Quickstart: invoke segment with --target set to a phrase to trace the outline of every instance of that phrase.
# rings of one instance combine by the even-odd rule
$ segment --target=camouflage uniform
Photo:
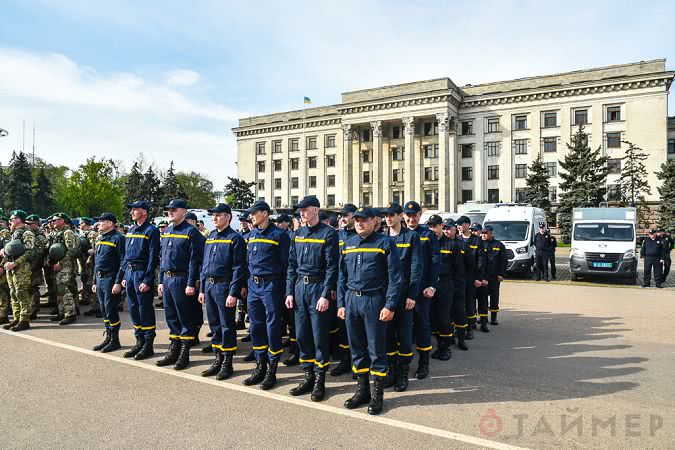
[[[57,230],[51,235],[52,239],[50,245],[56,243],[62,243],[66,248],[66,256],[58,263],[60,267],[55,273],[59,315],[66,317],[76,316],[77,312],[76,298],[77,294],[76,272],[77,270],[77,258],[80,253],[80,242],[78,236],[71,228],[67,227],[62,230]]]
[[[97,298],[95,300],[92,292],[93,278],[94,260],[93,255],[89,255],[88,252],[82,251],[78,259],[80,267],[80,277],[82,284],[82,292],[79,304],[82,305],[87,305],[91,304],[93,310],[99,310]],[[92,229],[80,232],[80,237],[85,237],[89,242],[89,249],[94,249],[98,235],[98,233]]]
[[[46,228],[42,230],[45,235],[47,239],[47,249],[43,265],[43,269],[45,281],[47,288],[48,300],[48,304],[55,306],[57,305],[57,292],[55,278],[55,273],[52,267],[49,263],[47,256],[50,244],[52,243],[52,236],[55,232],[50,228]]]
[[[45,257],[48,250],[48,240],[42,230],[34,230],[32,231],[35,236],[35,247],[33,251],[33,260],[31,266],[31,293],[34,312],[40,309],[40,287],[43,281],[43,273],[42,271]]]
[[[32,301],[30,293],[33,251],[35,247],[35,234],[25,225],[12,232],[11,240],[17,239],[22,241],[25,251],[23,255],[12,261],[16,264],[15,268],[7,273],[7,279],[10,291],[11,300],[14,319],[23,322],[29,322],[32,314]]]
[[[0,266],[0,323],[7,323],[7,318],[10,306],[10,293],[8,285],[8,279],[5,275],[4,270]],[[0,241],[1,249],[11,238],[11,234],[10,230],[2,225],[0,225]],[[7,258],[3,259],[0,259],[0,264],[7,262]]]

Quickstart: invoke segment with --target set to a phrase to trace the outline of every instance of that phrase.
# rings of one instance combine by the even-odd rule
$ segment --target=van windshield
[[[525,221],[500,221],[498,222],[487,222],[483,225],[484,227],[488,225],[492,226],[494,230],[494,238],[501,241],[523,241],[528,239],[528,231],[530,227],[530,223]]]
[[[580,241],[613,241],[630,242],[634,240],[634,229],[632,224],[606,223],[581,223],[574,226],[574,239]]]

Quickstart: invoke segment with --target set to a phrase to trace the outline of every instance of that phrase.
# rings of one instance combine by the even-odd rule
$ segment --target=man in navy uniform
[[[431,301],[436,291],[441,260],[439,244],[435,234],[427,227],[420,224],[421,208],[417,202],[411,200],[405,204],[403,210],[407,227],[420,235],[423,263],[422,276],[419,295],[415,304],[413,320],[413,327],[416,346],[419,356],[419,362],[416,374],[416,379],[425,379],[429,374],[429,360],[432,347],[431,341],[430,310]]]
[[[206,304],[208,320],[212,335],[211,343],[215,356],[214,363],[200,374],[205,377],[216,375],[216,380],[225,380],[233,374],[232,358],[237,347],[235,312],[237,303],[242,287],[247,280],[246,245],[243,237],[230,227],[232,212],[230,206],[220,202],[218,205],[208,211],[212,216],[212,221],[215,226],[206,239],[201,269],[199,303]]]
[[[465,310],[467,318],[467,327],[465,339],[469,340],[473,339],[473,331],[476,327],[477,312],[476,307],[476,288],[481,285],[480,281],[476,280],[477,265],[478,259],[478,246],[480,242],[480,236],[475,236],[472,232],[472,228],[470,218],[466,216],[461,216],[456,222],[459,228],[459,239],[465,243],[465,250],[466,254],[465,261],[465,274],[464,278],[465,288]],[[479,224],[474,225],[479,226]]]
[[[197,291],[204,246],[204,238],[196,227],[185,221],[188,205],[183,199],[173,199],[166,207],[171,224],[161,236],[161,252],[159,292],[163,296],[166,321],[169,328],[170,349],[162,360],[157,361],[158,366],[174,365],[174,370],[183,370],[189,366],[189,349],[197,342],[199,327],[203,321],[201,304],[198,302]]]
[[[456,336],[457,347],[462,350],[467,351],[468,347],[465,342],[465,338],[468,327],[465,306],[465,284],[466,268],[469,264],[471,256],[467,254],[467,246],[463,240],[459,239],[457,225],[453,219],[449,218],[444,221],[444,238],[440,241],[441,249],[441,257],[445,248],[446,256],[444,260],[444,265],[449,263],[450,267],[445,268],[452,278],[452,292],[450,306],[449,310],[450,314],[450,330],[452,335],[449,339],[449,342],[454,345]],[[450,356],[449,347],[448,349],[448,356]],[[446,253],[449,249],[450,253]]]
[[[125,236],[125,254],[121,270],[123,274],[122,285],[125,289],[129,306],[130,316],[135,330],[136,344],[124,354],[125,358],[133,357],[137,360],[142,360],[154,355],[153,343],[156,333],[155,313],[153,305],[153,288],[155,280],[155,271],[159,258],[159,232],[151,223],[148,217],[149,205],[146,201],[139,200],[126,206],[131,209],[131,217],[134,222]]]
[[[490,312],[490,321],[491,325],[498,325],[497,316],[499,309],[499,304],[500,284],[503,280],[505,276],[508,261],[504,244],[494,238],[494,232],[492,226],[486,225],[481,231],[482,241],[479,250],[478,273],[483,288],[482,293],[483,298],[481,303],[484,307],[487,305]],[[481,331],[487,331],[487,311],[483,310],[481,317]]]
[[[380,221],[371,208],[363,207],[358,209],[354,215],[357,235],[350,237],[344,242],[338,284],[338,316],[346,321],[352,359],[352,369],[358,380],[358,388],[355,394],[345,402],[345,408],[352,409],[369,402],[368,413],[372,415],[378,414],[382,411],[384,382],[388,366],[386,351],[387,342],[386,335],[387,322],[393,320],[400,297],[403,273],[397,247],[390,238],[382,234],[374,233],[375,221]],[[371,397],[369,374],[373,376],[374,386]]]
[[[640,258],[644,260],[644,277],[642,287],[649,287],[651,282],[651,275],[653,270],[654,276],[654,280],[657,288],[662,288],[662,278],[661,265],[665,261],[666,248],[663,244],[663,241],[658,239],[657,234],[657,230],[653,229],[649,231],[649,236],[643,241],[640,253]]]
[[[419,294],[423,266],[421,245],[419,234],[402,226],[403,208],[397,203],[391,203],[384,209],[389,236],[395,244],[399,252],[403,273],[403,281],[401,287],[400,298],[392,321],[387,324],[387,343],[388,371],[385,388],[395,386],[395,391],[400,392],[407,390],[409,366],[413,356],[412,342],[413,322],[413,310]]]
[[[303,366],[304,380],[289,392],[294,396],[304,395],[311,392],[311,401],[322,401],[325,395],[325,374],[330,361],[330,327],[336,308],[331,308],[330,294],[336,289],[339,259],[337,231],[319,220],[320,201],[314,196],[307,196],[298,205],[304,225],[296,231],[290,246],[286,287],[286,307],[296,313],[294,318],[300,354],[299,361]]]
[[[262,390],[269,390],[276,385],[276,373],[280,356],[283,351],[282,340],[283,315],[285,310],[283,295],[285,287],[290,241],[287,233],[270,222],[271,209],[265,201],[257,201],[248,211],[253,226],[248,242],[248,265],[250,276],[248,283],[248,311],[250,319],[250,331],[256,359],[256,367],[249,377],[242,382],[247,386],[260,384]]]
[[[93,258],[94,264],[92,293],[96,294],[105,327],[105,339],[92,350],[105,353],[120,349],[119,332],[121,324],[118,308],[121,298],[121,284],[122,278],[121,263],[124,259],[125,237],[117,231],[115,225],[118,221],[112,213],[106,213],[94,219],[98,224],[98,233],[96,239]]]

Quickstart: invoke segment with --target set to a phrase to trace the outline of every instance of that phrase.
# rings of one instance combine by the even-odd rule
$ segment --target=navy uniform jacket
[[[165,272],[169,271],[176,272],[183,272],[187,273],[187,286],[196,288],[199,277],[200,265],[202,261],[205,240],[197,228],[184,221],[177,225],[170,225],[161,236],[162,243],[161,248],[160,279],[160,285],[163,281]]]
[[[345,242],[348,238],[354,236],[356,233],[355,229],[347,229],[343,228],[338,231],[339,243],[340,251],[342,250]]]
[[[155,270],[159,261],[160,245],[159,232],[157,228],[148,221],[140,225],[132,225],[126,235],[125,248],[125,258],[122,264],[121,271],[124,271],[128,265],[137,265],[145,268],[142,282],[147,285],[152,286],[154,283]]]
[[[225,280],[229,285],[228,293],[232,296],[238,296],[248,277],[246,259],[246,243],[243,236],[228,226],[224,230],[220,232],[216,229],[211,231],[206,240],[203,255],[200,277],[201,281],[200,286],[200,290],[203,294],[206,282],[208,278],[220,278]]]
[[[481,239],[482,238],[472,235],[466,239],[461,234],[459,239],[465,243],[465,249],[466,254],[465,263],[465,278],[472,283],[477,279],[478,256],[479,252],[478,251]]]
[[[295,285],[298,279],[304,276],[319,277],[323,278],[323,287],[321,293],[321,297],[328,299],[331,291],[335,291],[338,276],[339,258],[338,239],[337,232],[326,224],[319,222],[315,227],[303,226],[296,231],[290,246],[286,287],[286,295],[295,295]]]
[[[421,279],[423,268],[422,252],[421,243],[417,232],[401,227],[400,233],[395,236],[389,235],[389,237],[395,244],[399,252],[403,273],[403,288],[407,287],[406,298],[416,299],[420,292],[421,288]]]
[[[114,229],[104,234],[99,235],[95,243],[94,264],[94,273],[102,272],[106,273],[113,273],[115,277],[115,284],[121,283],[123,271],[120,270],[122,262],[125,256],[125,237]]]
[[[642,258],[657,259],[661,260],[665,259],[666,249],[661,240],[657,239],[652,239],[648,237],[643,241],[640,253],[640,257]]]
[[[347,289],[366,292],[385,291],[385,307],[391,311],[394,311],[399,301],[401,287],[403,279],[403,272],[397,247],[389,237],[378,233],[373,233],[365,238],[356,234],[345,241],[342,251],[342,256],[338,281],[338,308],[345,307]]]
[[[467,254],[465,250],[465,245],[461,240],[455,239],[450,239],[446,236],[443,236],[439,241],[440,252],[441,258],[440,275],[450,277],[454,280],[452,282],[463,283],[465,272],[465,258]]]
[[[267,276],[286,276],[287,271],[290,240],[287,233],[273,224],[269,224],[269,226],[263,230],[257,227],[253,228],[249,236],[247,258],[248,256],[248,266],[250,275],[258,277]]]
[[[534,244],[537,254],[545,254],[549,249],[550,242],[549,237],[546,233],[542,234],[541,232],[537,232],[534,238]]]
[[[440,263],[441,262],[440,253],[440,249],[437,237],[427,226],[420,225],[414,230],[419,234],[422,248],[423,266],[423,270],[421,282],[421,291],[429,287],[437,287]]]
[[[484,280],[494,280],[499,276],[505,277],[507,265],[508,263],[505,246],[499,241],[494,239],[490,241],[482,240],[479,246],[478,273],[477,279]]]

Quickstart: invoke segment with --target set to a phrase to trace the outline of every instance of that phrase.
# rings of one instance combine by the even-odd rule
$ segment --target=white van
[[[486,213],[483,226],[491,225],[494,230],[494,238],[502,242],[506,246],[508,259],[507,272],[523,272],[531,277],[534,264],[535,249],[534,245],[534,237],[541,224],[546,225],[545,211],[540,208],[535,208],[528,204],[503,203],[497,205]]]

